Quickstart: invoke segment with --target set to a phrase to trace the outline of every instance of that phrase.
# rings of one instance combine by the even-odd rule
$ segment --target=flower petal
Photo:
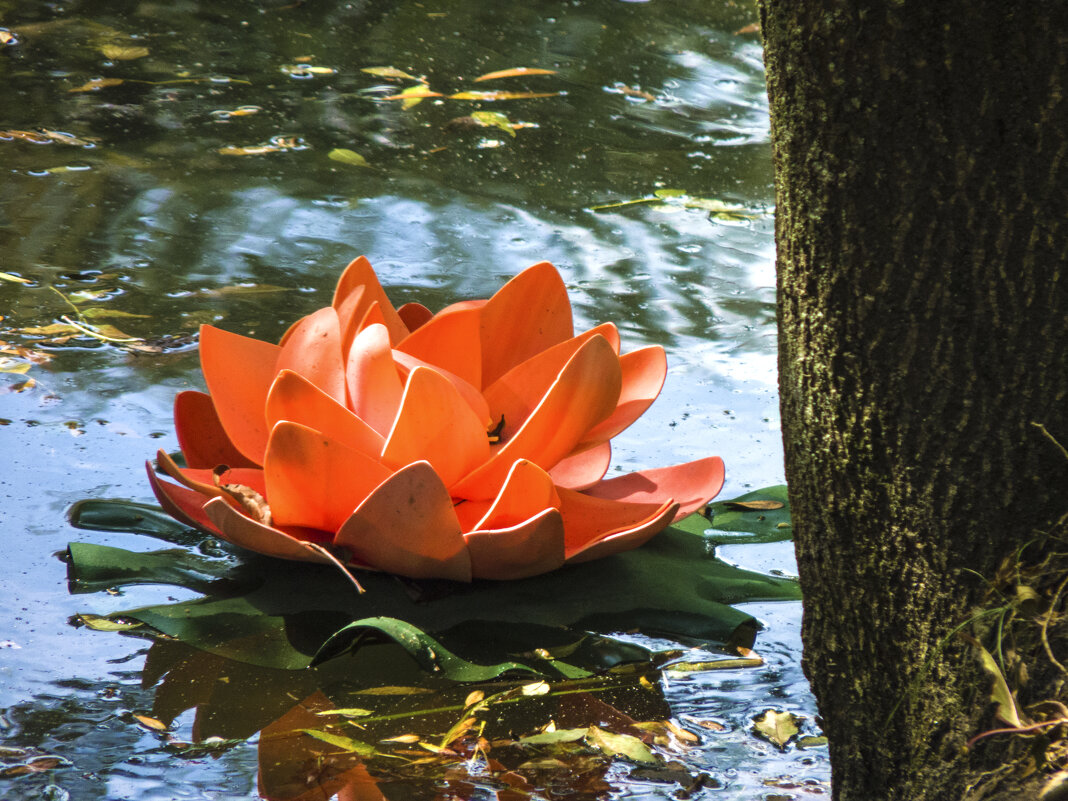
[[[520,427],[545,394],[568,361],[581,346],[598,334],[604,336],[617,352],[619,341],[618,332],[613,324],[606,323],[540,352],[511,369],[485,389],[484,396],[489,406],[491,418],[496,421],[503,415],[507,427],[513,431]]]
[[[621,384],[619,362],[607,339],[598,335],[585,342],[567,363],[538,406],[515,434],[497,449],[487,462],[462,479],[452,490],[457,497],[477,499],[495,496],[516,460],[527,459],[548,470],[570,453],[589,429],[606,418],[615,407]]]
[[[627,428],[644,413],[661,392],[667,373],[667,362],[664,350],[659,346],[652,346],[621,355],[622,387],[617,407],[610,417],[592,429],[583,439],[583,445],[607,441]]]
[[[476,530],[464,536],[471,561],[473,578],[504,580],[525,578],[554,570],[564,564],[564,526],[558,509],[548,508],[535,516],[511,527],[497,530]]]
[[[390,430],[400,405],[404,386],[393,360],[388,331],[384,326],[373,325],[358,333],[349,352],[346,370],[346,378],[350,408],[373,429],[384,437]]]
[[[431,368],[418,366],[410,372],[398,414],[382,452],[382,461],[391,467],[398,468],[424,460],[430,464],[447,487],[481,464],[489,457],[490,447],[483,421],[479,419],[450,381]]]
[[[407,327],[409,331],[414,331],[430,320],[433,316],[433,312],[425,306],[416,302],[409,302],[398,308],[398,314]]]
[[[639,503],[607,500],[560,488],[561,508],[565,530],[565,552],[568,563],[586,561],[639,546],[669,525],[679,506],[671,500],[660,503]]]
[[[220,463],[235,467],[255,466],[231,442],[222,425],[210,396],[205,393],[191,390],[178,393],[175,399],[174,411],[175,427],[179,444],[186,462],[191,467],[212,468]]]
[[[145,462],[150,484],[162,508],[170,515],[182,523],[217,535],[220,533],[204,511],[203,506],[210,498],[191,489],[164,481],[157,475],[150,462]]]
[[[350,313],[358,320],[362,320],[367,309],[374,301],[379,304],[392,343],[398,342],[408,334],[408,330],[388,299],[369,261],[362,255],[347,266],[336,286],[333,302],[334,308],[340,311],[346,298],[360,287],[363,287],[362,299],[360,303],[353,306]],[[342,328],[347,327],[349,320],[342,320]]]
[[[456,304],[456,306],[443,310],[395,346],[398,351],[410,354],[435,367],[439,367],[456,375],[476,387],[482,387],[480,358],[481,352],[479,334],[482,308],[469,304]]]
[[[216,498],[205,504],[204,511],[220,533],[221,538],[233,544],[267,556],[302,561],[330,563],[326,557],[304,544],[302,540],[285,533],[273,527],[266,526],[246,516],[229,505],[222,498]]]
[[[374,490],[342,526],[335,537],[335,545],[347,547],[361,560],[381,570],[414,578],[447,578],[460,581],[471,581],[471,563],[448,491],[428,462],[417,462],[395,473]]]
[[[593,446],[574,451],[556,464],[549,472],[555,484],[562,487],[575,490],[584,490],[600,482],[610,466],[612,451],[610,442],[606,441]]]
[[[301,375],[343,404],[346,398],[345,373],[342,357],[341,332],[337,315],[333,307],[325,307],[303,318],[292,331],[283,345],[275,368],[276,372],[289,369]]]
[[[521,458],[513,464],[501,490],[494,502],[474,528],[487,530],[508,528],[518,525],[549,508],[560,508],[560,499],[552,480],[548,474],[534,463]]]
[[[384,443],[383,437],[346,407],[324,392],[302,376],[289,370],[283,370],[276,379],[268,395],[266,403],[266,417],[268,425],[272,428],[282,419],[314,428],[345,446],[376,459]]]
[[[481,392],[468,382],[456,375],[442,368],[433,366],[414,356],[400,351],[393,351],[393,357],[399,371],[407,379],[407,375],[417,366],[429,367],[439,374],[448,379],[483,423],[487,430],[493,422],[488,405]]]
[[[483,308],[481,316],[481,337],[482,387],[486,387],[517,365],[538,353],[573,337],[572,310],[564,282],[554,266],[546,261],[525,269],[501,288]]]
[[[262,464],[268,433],[263,412],[267,394],[277,372],[276,365],[282,348],[273,344],[229,332],[204,324],[200,329],[200,359],[206,383],[219,419],[228,437],[240,453],[254,464]]]
[[[319,431],[297,423],[282,421],[273,428],[267,448],[264,471],[266,479],[266,494],[275,526],[296,525],[335,533],[373,489],[389,476],[390,471],[375,459],[346,446]]]
[[[708,457],[692,462],[668,467],[639,471],[601,482],[587,490],[585,495],[615,501],[660,503],[672,499],[680,504],[675,520],[680,519],[694,512],[718,494],[722,487],[725,474],[723,460],[719,457]]]

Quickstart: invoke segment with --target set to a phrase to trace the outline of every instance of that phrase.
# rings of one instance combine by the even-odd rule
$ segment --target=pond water
[[[75,530],[66,522],[69,506],[85,497],[152,501],[142,465],[159,448],[176,449],[170,414],[175,392],[202,385],[193,335],[204,321],[263,339],[276,339],[297,316],[327,304],[339,270],[359,253],[368,255],[396,304],[415,299],[435,309],[460,298],[485,297],[521,268],[544,259],[556,263],[569,287],[579,329],[614,320],[627,350],[654,343],[667,348],[670,368],[664,393],[640,422],[614,440],[613,470],[631,470],[720,454],[727,462],[726,498],[783,481],[775,383],[773,195],[761,55],[754,2],[574,0],[505,4],[468,2],[205,2],[0,0],[0,341],[0,530],[7,563],[0,586],[0,796],[13,799],[327,798],[328,784],[311,796],[307,765],[280,777],[265,768],[271,722],[317,689],[307,678],[266,677],[156,644],[71,626],[67,619],[189,596],[172,587],[148,586],[92,595],[68,595],[60,553],[70,540],[144,550],[138,535]],[[507,795],[798,799],[826,792],[826,750],[778,749],[750,734],[751,718],[768,708],[801,714],[803,734],[815,734],[814,707],[799,668],[799,605],[747,605],[766,625],[757,642],[762,668],[655,676],[653,715],[671,717],[695,736],[668,754],[691,778],[644,776],[621,760],[570,784],[511,788],[471,775],[393,776],[374,786],[358,763],[333,765],[343,798],[487,798]],[[793,570],[789,544],[720,548],[727,560],[760,570]],[[88,320],[112,341],[43,327]],[[474,82],[480,75],[517,66],[553,71]],[[155,731],[132,714],[164,715],[176,718],[168,733]],[[207,736],[238,741],[207,749],[181,745]],[[452,93],[515,92],[519,97],[452,98]],[[390,99],[407,88],[431,96]],[[321,752],[302,755],[322,770]],[[221,682],[234,692],[204,694]]]

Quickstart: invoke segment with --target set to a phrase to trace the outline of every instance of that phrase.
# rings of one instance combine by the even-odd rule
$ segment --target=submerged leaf
[[[555,70],[544,69],[540,68],[517,67],[492,72],[482,75],[474,79],[475,82],[479,82],[501,78],[522,76],[539,75],[549,75],[556,74]]]
[[[349,165],[363,167],[371,167],[370,163],[360,154],[352,150],[344,148],[334,148],[328,154],[328,158]]]
[[[149,55],[149,49],[141,46],[131,46],[111,44],[104,44],[97,49],[107,58],[111,60],[133,60],[145,57]]]
[[[469,116],[479,125],[485,127],[495,127],[504,131],[510,136],[514,138],[516,135],[513,124],[505,114],[499,112],[483,111],[475,111]]]
[[[373,756],[377,750],[370,744],[351,738],[319,730],[307,729],[299,729],[305,734],[318,740],[335,746],[345,751],[355,753],[361,756]]]
[[[657,764],[659,761],[649,748],[639,739],[631,735],[611,732],[592,725],[589,729],[588,741],[610,757],[621,756],[631,761],[644,764]]]
[[[373,75],[378,77],[402,79],[421,81],[422,79],[397,68],[390,66],[382,66],[380,67],[373,67],[361,68],[361,72]]]

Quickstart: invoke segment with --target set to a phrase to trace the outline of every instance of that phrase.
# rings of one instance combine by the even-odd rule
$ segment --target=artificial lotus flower
[[[292,326],[277,345],[204,325],[200,333],[200,356],[208,393],[182,391],[175,401],[175,425],[186,468],[160,451],[158,464],[178,485],[148,473],[158,500],[171,515],[235,544],[270,556],[309,561],[337,561],[415,578],[517,579],[637,547],[717,494],[723,484],[723,462],[717,457],[605,479],[611,456],[610,439],[635,421],[659,394],[666,376],[665,351],[656,345],[620,355],[619,334],[610,322],[575,336],[565,284],[551,263],[539,263],[520,273],[489,299],[456,303],[434,314],[419,304],[392,306],[368,261],[360,256],[341,275],[331,305],[307,315]]]

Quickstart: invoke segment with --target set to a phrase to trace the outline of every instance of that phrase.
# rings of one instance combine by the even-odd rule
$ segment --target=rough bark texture
[[[781,395],[786,459],[805,608],[805,664],[829,739],[836,799],[961,799],[978,773],[996,763],[1006,738],[991,738],[967,755],[961,749],[971,735],[992,727],[989,682],[980,675],[975,649],[950,633],[976,610],[1002,562],[1068,510],[1068,461],[1032,423],[1039,423],[1068,445],[1068,6],[1054,2],[1011,3],[912,0],[761,0],[776,173]],[[1041,542],[1028,557],[1042,558]]]

